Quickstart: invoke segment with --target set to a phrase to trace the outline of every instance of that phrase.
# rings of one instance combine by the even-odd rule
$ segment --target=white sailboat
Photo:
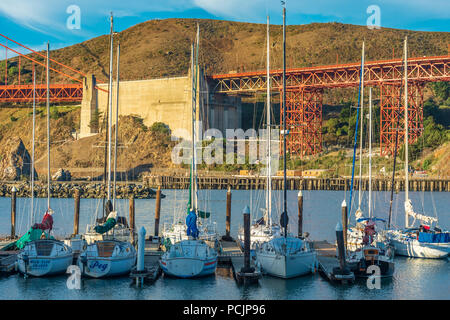
[[[199,28],[197,24],[196,51],[196,56],[195,73],[194,70],[194,46],[192,46],[192,59],[191,66],[193,82],[192,107],[192,153],[191,168],[190,191],[188,207],[189,207],[189,212],[186,218],[186,235],[188,238],[171,244],[166,247],[166,251],[162,256],[159,262],[162,269],[165,275],[183,278],[189,278],[206,276],[214,274],[217,266],[218,255],[216,250],[212,248],[203,240],[199,238],[200,232],[197,226],[197,218],[200,212],[198,208],[196,169],[196,131],[195,127],[196,123],[196,102],[198,66]]]
[[[17,257],[19,271],[27,276],[29,275],[38,277],[43,276],[47,276],[65,273],[69,265],[72,265],[73,253],[71,248],[62,242],[51,237],[50,233],[53,227],[53,211],[50,206],[50,199],[51,195],[50,190],[51,179],[50,170],[50,125],[49,86],[49,44],[47,44],[47,149],[48,193],[47,202],[48,208],[41,223],[34,224],[34,156],[35,134],[35,117],[36,113],[35,94],[35,73],[33,73],[33,122],[32,145],[31,184],[31,221],[32,225],[30,230],[16,242],[16,246],[21,249]]]
[[[269,21],[269,17],[267,17],[267,51],[266,58],[267,56],[266,67],[267,89],[267,107],[266,111],[267,131],[267,150],[266,183],[266,205],[263,210],[264,214],[263,218],[256,221],[250,228],[250,248],[252,252],[261,244],[281,235],[281,227],[277,224],[273,222],[272,215],[272,193],[271,176],[272,172],[271,163],[271,103],[270,89],[271,91],[270,82],[271,84],[270,75],[270,45],[269,30],[270,26]],[[244,231],[242,227],[238,234],[238,243],[242,250],[244,246]]]
[[[113,47],[113,18],[111,14],[111,31],[110,74],[110,81],[108,129],[108,180],[107,184],[108,196],[108,215],[105,224],[95,226],[93,232],[84,235],[85,239],[89,240],[84,250],[80,253],[77,263],[81,270],[82,274],[95,278],[124,275],[129,273],[136,262],[136,250],[126,237],[124,241],[116,238],[116,232],[115,228],[119,219],[124,217],[118,217],[114,207],[116,194],[114,187],[113,200],[111,204],[111,148],[112,92],[112,69]],[[115,130],[116,130],[115,148],[117,148],[118,115],[119,73],[120,49],[120,42],[117,48],[117,97]],[[117,162],[117,152],[115,152],[115,162]],[[121,229],[127,229],[122,226]]]
[[[208,245],[212,247],[216,246],[220,238],[216,223],[209,220],[210,212],[203,211],[198,208],[197,204],[195,202],[197,217],[202,219],[197,220],[197,227],[199,231],[198,239],[204,240]],[[167,247],[180,241],[189,239],[187,232],[187,227],[184,220],[185,214],[182,213],[171,223],[163,225],[162,236],[164,244]],[[195,109],[198,91],[195,89],[198,83],[199,72],[194,73],[194,68],[198,68],[197,64],[194,61],[194,50],[191,53],[191,66],[193,83],[192,86],[193,90],[192,93],[193,115],[193,128],[194,128],[196,117],[196,113]],[[192,170],[192,179],[194,180],[192,193],[196,195],[197,191],[196,166]],[[199,28],[197,31],[197,42],[199,35]],[[197,51],[198,49],[198,41],[197,43]],[[194,136],[194,131],[192,133]]]
[[[407,37],[405,37],[404,44],[404,101],[405,107],[404,111],[405,125],[405,201],[404,205],[405,211],[405,230],[390,230],[387,235],[395,249],[396,254],[409,257],[438,259],[447,257],[450,253],[450,232],[444,232],[437,227],[438,217],[432,217],[414,212],[413,206],[409,197],[409,185],[408,133],[408,89],[407,66]],[[424,224],[419,227],[413,227],[416,221],[420,221]],[[410,218],[414,219],[410,226]]]
[[[286,68],[285,25],[285,14],[286,10],[283,6],[283,133],[282,131],[284,142],[283,146],[284,158],[284,182],[283,186],[284,200],[284,209],[281,215],[280,224],[284,229],[283,234],[273,236],[273,238],[263,243],[255,250],[256,264],[260,268],[262,272],[270,275],[286,279],[304,275],[311,273],[314,269],[317,263],[316,253],[310,246],[308,242],[299,238],[288,235],[287,228],[288,224],[287,203],[286,176],[286,89],[286,81],[285,72]]]
[[[353,243],[354,249],[347,251],[347,262],[356,276],[368,277],[371,273],[367,274],[367,270],[371,265],[375,265],[379,267],[381,276],[392,276],[394,272],[395,266],[393,261],[394,257],[394,253],[392,249],[386,241],[384,232],[377,228],[376,223],[381,222],[385,223],[384,219],[373,217],[372,208],[372,146],[371,142],[372,138],[372,87],[369,90],[369,188],[368,211],[368,218],[364,218],[360,217],[356,219],[357,223],[362,227],[355,227],[356,231],[360,232],[360,237],[361,243]],[[356,232],[352,230],[349,234],[355,237]]]

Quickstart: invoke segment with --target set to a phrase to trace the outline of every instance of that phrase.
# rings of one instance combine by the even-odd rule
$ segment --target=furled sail
[[[410,200],[408,199],[409,200],[405,201],[405,210],[406,214],[414,218],[423,222],[430,223],[437,222],[438,220],[437,218],[415,213],[412,205]]]
[[[187,234],[188,236],[192,236],[193,238],[197,238],[199,234],[199,231],[197,227],[197,222],[196,224],[197,217],[194,211],[191,210],[187,216],[186,219],[187,230]]]
[[[117,212],[115,211],[111,211],[113,212],[110,212],[105,223],[104,224],[95,226],[94,229],[97,233],[102,234],[107,232],[113,228],[116,225],[117,221]]]

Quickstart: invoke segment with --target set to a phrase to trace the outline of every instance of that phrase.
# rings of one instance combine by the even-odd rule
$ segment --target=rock
[[[0,163],[0,180],[19,180],[23,176],[29,178],[31,173],[31,157],[25,146],[22,141],[19,137],[13,137],[8,139],[5,145],[1,147],[0,154],[2,155]],[[37,180],[37,173],[34,169],[34,175]]]
[[[70,171],[60,168],[52,177],[52,180],[57,181],[71,181],[71,175]]]

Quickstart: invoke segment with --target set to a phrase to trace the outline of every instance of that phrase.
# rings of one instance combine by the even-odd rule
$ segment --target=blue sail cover
[[[196,224],[197,217],[194,211],[191,210],[187,216],[186,219],[187,231],[187,235],[198,239],[199,231],[197,227],[197,222]]]
[[[449,243],[450,241],[450,233],[446,232],[447,233],[428,233],[420,232],[419,235],[419,242],[428,243]]]

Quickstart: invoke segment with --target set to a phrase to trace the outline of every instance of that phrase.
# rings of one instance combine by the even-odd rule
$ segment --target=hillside
[[[79,126],[80,107],[71,107],[51,107],[51,171],[53,175],[60,168],[69,169],[74,177],[97,177],[103,174],[104,158],[105,132],[85,139],[75,140],[72,134]],[[151,130],[143,125],[139,118],[131,116],[120,116],[118,138],[119,142],[118,155],[118,171],[127,172],[137,175],[144,169],[162,166],[167,168],[173,166],[169,156],[174,142],[170,141],[170,136],[161,132]],[[0,112],[0,159],[5,155],[5,148],[11,139],[20,138],[28,152],[31,154],[32,129],[32,108],[2,108]],[[36,140],[35,148],[36,170],[39,176],[45,178],[47,162],[47,125],[45,108],[37,108],[38,114],[36,118]]]
[[[180,19],[167,19],[165,20],[151,20],[131,27],[119,33],[117,37],[121,44],[121,64],[120,75],[122,80],[146,79],[186,74],[190,62],[190,43],[194,40],[197,20],[200,26],[200,63],[206,67],[209,74],[224,73],[231,71],[253,71],[265,68],[266,25],[259,24],[214,20]],[[442,55],[447,54],[450,41],[450,33],[440,32],[424,32],[390,29],[370,30],[363,26],[350,25],[338,23],[314,23],[305,25],[293,25],[287,27],[287,67],[299,67],[360,61],[361,42],[366,39],[366,60],[400,58],[402,54],[403,36],[408,35],[409,50],[410,56]],[[109,62],[109,36],[105,35],[78,44],[51,52],[52,58],[86,73],[94,73],[100,81],[107,81]],[[271,39],[271,68],[282,68],[282,26],[272,24],[270,33]],[[31,65],[22,61],[23,82],[31,81]],[[10,59],[11,66],[17,66],[17,59]],[[68,81],[55,75],[57,81]],[[105,24],[105,32],[109,31],[109,26]],[[75,75],[70,71],[66,71],[70,74]]]

